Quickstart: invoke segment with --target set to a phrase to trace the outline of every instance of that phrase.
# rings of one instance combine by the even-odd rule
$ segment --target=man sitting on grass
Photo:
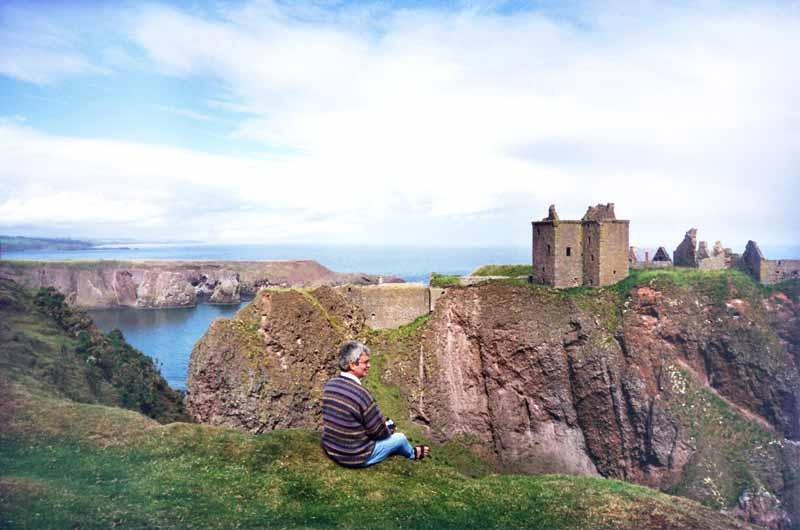
[[[322,440],[323,449],[335,462],[348,467],[366,467],[380,462],[394,454],[401,454],[412,460],[420,460],[428,456],[430,451],[429,447],[420,445],[412,447],[404,434],[394,432],[394,424],[390,420],[386,422],[371,394],[362,385],[360,380],[369,372],[369,350],[363,343],[352,341],[344,344],[338,352],[338,365],[342,372],[327,382],[324,388],[322,400],[323,429]]]

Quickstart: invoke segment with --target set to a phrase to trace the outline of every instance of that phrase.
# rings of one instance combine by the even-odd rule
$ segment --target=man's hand
[[[392,434],[395,432],[396,428],[395,422],[392,419],[388,418],[385,423],[386,426],[390,434]]]

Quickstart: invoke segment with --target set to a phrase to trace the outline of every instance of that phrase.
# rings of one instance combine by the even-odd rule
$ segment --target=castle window
[[[594,261],[594,256],[592,253],[590,256],[591,261]]]
[[[544,274],[545,271],[545,267],[542,267],[542,271]]]
[[[550,255],[551,253],[551,247],[548,243],[547,248],[547,255]]]
[[[571,256],[571,247],[566,247],[566,256]]]
[[[616,270],[613,270],[613,275],[616,275]]]

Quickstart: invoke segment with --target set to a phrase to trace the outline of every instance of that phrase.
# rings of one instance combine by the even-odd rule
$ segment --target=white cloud
[[[41,49],[19,47],[9,44],[3,45],[4,39],[0,39],[0,45],[3,50],[0,54],[0,74],[37,84],[46,84],[61,78],[79,74],[91,73],[100,73],[102,70],[92,66],[85,58],[78,54],[53,52]]]
[[[794,101],[800,88],[800,14],[786,6],[755,3],[638,4],[602,2],[579,5],[569,18],[533,10],[500,15],[488,4],[459,9],[395,9],[380,3],[328,9],[313,3],[288,5],[255,1],[210,17],[153,4],[141,8],[128,27],[132,41],[148,54],[158,72],[220,87],[208,105],[241,113],[233,138],[262,143],[272,155],[262,159],[223,157],[156,146],[52,137],[19,127],[0,130],[14,147],[0,147],[0,167],[15,168],[0,177],[20,184],[41,181],[55,187],[96,187],[115,200],[128,193],[156,204],[166,224],[177,222],[222,239],[248,234],[281,239],[321,237],[372,240],[380,233],[396,242],[435,241],[447,223],[464,226],[453,243],[527,243],[528,220],[545,216],[547,203],[557,202],[562,218],[580,217],[589,203],[615,201],[619,215],[631,219],[634,242],[672,245],[693,224],[714,239],[736,245],[751,238],[774,243],[796,238],[800,217],[792,199],[800,194],[800,114]],[[524,227],[499,234],[474,233],[487,217]],[[201,109],[177,108],[172,110],[203,120]],[[408,232],[416,229],[429,223],[430,233]]]
[[[156,107],[160,110],[173,114],[184,117],[189,118],[193,120],[206,122],[214,120],[213,118],[207,114],[206,114],[188,109],[173,107],[171,106],[159,105]]]
[[[105,28],[114,28],[114,17],[104,10],[91,9],[87,6],[51,4],[45,9],[41,6],[4,2],[0,7],[0,75],[40,85],[50,84],[73,76],[107,74],[109,69],[92,61],[87,44],[88,36],[103,32]]]
[[[135,200],[86,195],[86,190],[74,191],[54,191],[38,188],[35,193],[27,197],[12,197],[0,204],[0,219],[13,219],[16,224],[29,224],[57,226],[67,224],[72,225],[88,223],[106,224],[125,224],[132,223],[150,225],[159,223],[159,219],[164,213],[158,205],[139,200]]]
[[[376,158],[396,157],[399,152],[410,152],[426,166],[430,159],[477,153],[498,156],[498,149],[563,138],[619,153],[625,166],[645,162],[635,155],[640,150],[664,163],[708,157],[731,159],[731,148],[752,143],[754,129],[783,133],[797,130],[797,112],[789,123],[791,96],[800,81],[800,24],[797,16],[772,10],[678,9],[654,6],[630,15],[627,8],[599,7],[588,14],[590,30],[579,30],[536,13],[523,13],[508,17],[483,12],[403,11],[388,14],[378,35],[354,32],[338,23],[341,14],[310,23],[297,22],[272,3],[261,3],[248,9],[246,17],[232,15],[229,21],[207,21],[166,8],[152,7],[142,16],[135,35],[157,63],[179,75],[212,75],[229,84],[237,99],[260,117],[243,123],[240,135],[316,153],[376,153]]]

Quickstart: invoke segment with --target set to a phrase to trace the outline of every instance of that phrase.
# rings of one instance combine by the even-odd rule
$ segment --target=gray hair
[[[363,352],[369,354],[369,348],[361,342],[355,341],[348,341],[340,349],[338,355],[338,365],[341,370],[346,372],[350,370],[350,363],[357,363]]]

